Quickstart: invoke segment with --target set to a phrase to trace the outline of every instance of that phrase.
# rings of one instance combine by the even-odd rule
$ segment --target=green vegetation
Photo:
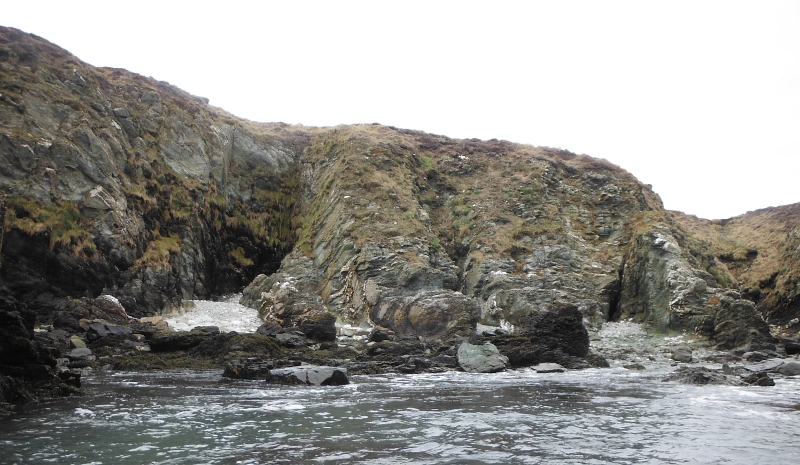
[[[254,264],[253,260],[245,256],[245,252],[242,247],[237,247],[229,252],[228,254],[232,261],[236,264],[241,267],[248,267]]]
[[[148,245],[146,250],[140,258],[136,260],[135,264],[141,266],[157,266],[155,265],[169,266],[170,255],[174,255],[180,252],[181,239],[176,235],[161,236],[158,230],[151,231],[153,238]]]
[[[15,228],[29,235],[45,234],[49,236],[51,249],[58,247],[71,247],[76,254],[84,253],[90,256],[96,251],[96,247],[87,229],[89,225],[88,220],[83,219],[79,211],[73,204],[63,201],[47,205],[41,204],[33,200],[22,197],[14,197],[7,200],[6,231]]]

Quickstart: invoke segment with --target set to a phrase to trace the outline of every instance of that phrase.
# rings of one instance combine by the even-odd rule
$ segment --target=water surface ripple
[[[526,370],[489,375],[458,373],[353,377],[349,386],[319,388],[270,386],[257,382],[224,380],[219,372],[121,373],[95,375],[86,379],[87,396],[26,407],[12,417],[0,421],[0,463],[118,464],[123,463],[184,464],[207,463],[238,464],[282,463],[305,464],[334,463],[387,464],[525,464],[548,463],[585,464],[692,463],[795,463],[800,446],[800,378],[778,378],[776,387],[690,386],[661,382],[659,373],[596,369],[558,374],[539,374]]]

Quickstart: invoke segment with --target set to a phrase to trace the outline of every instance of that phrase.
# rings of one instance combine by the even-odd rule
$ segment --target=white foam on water
[[[263,322],[258,316],[258,310],[238,304],[241,294],[236,294],[222,301],[194,300],[189,301],[189,307],[184,313],[164,315],[164,320],[174,329],[178,331],[187,331],[199,326],[217,326],[223,332],[253,333]]]

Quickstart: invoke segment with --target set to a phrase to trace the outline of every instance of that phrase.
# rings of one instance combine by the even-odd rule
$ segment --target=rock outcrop
[[[441,355],[418,356],[443,341],[463,341],[477,330],[517,367],[553,362],[570,369],[588,366],[588,330],[598,330],[605,321],[627,318],[647,323],[652,330],[695,333],[724,348],[777,349],[766,320],[780,326],[781,341],[796,341],[800,322],[798,271],[800,264],[800,209],[797,205],[764,210],[725,221],[709,222],[665,210],[652,189],[612,163],[560,150],[497,141],[461,140],[375,124],[319,128],[247,122],[173,86],[118,69],[95,68],[42,39],[11,28],[0,28],[0,206],[2,217],[0,284],[4,297],[31,311],[25,331],[10,322],[8,331],[30,342],[33,325],[52,325],[66,348],[71,335],[91,344],[114,339],[138,348],[137,334],[147,339],[155,353],[183,350],[210,353],[253,344],[268,352],[283,348],[322,347],[336,339],[336,321],[384,335],[365,351],[381,362],[406,372],[433,367],[454,368],[456,342],[441,343]],[[243,289],[242,303],[258,309],[266,321],[261,334],[247,340],[206,330],[183,335],[165,335],[144,319],[191,298],[205,298]]]

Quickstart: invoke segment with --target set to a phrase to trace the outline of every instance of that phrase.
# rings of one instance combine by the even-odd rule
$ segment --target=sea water
[[[711,464],[797,463],[800,446],[800,378],[776,377],[775,387],[694,386],[663,382],[661,371],[632,371],[614,368],[539,374],[529,369],[493,374],[448,373],[405,375],[353,376],[349,385],[336,387],[275,386],[258,381],[228,381],[217,371],[184,371],[153,373],[98,373],[85,378],[85,396],[21,407],[10,417],[0,421],[0,463],[139,464],[249,464],[272,463],[313,464],[336,463],[383,464],[535,464],[539,463],[610,464],[706,463]]]

